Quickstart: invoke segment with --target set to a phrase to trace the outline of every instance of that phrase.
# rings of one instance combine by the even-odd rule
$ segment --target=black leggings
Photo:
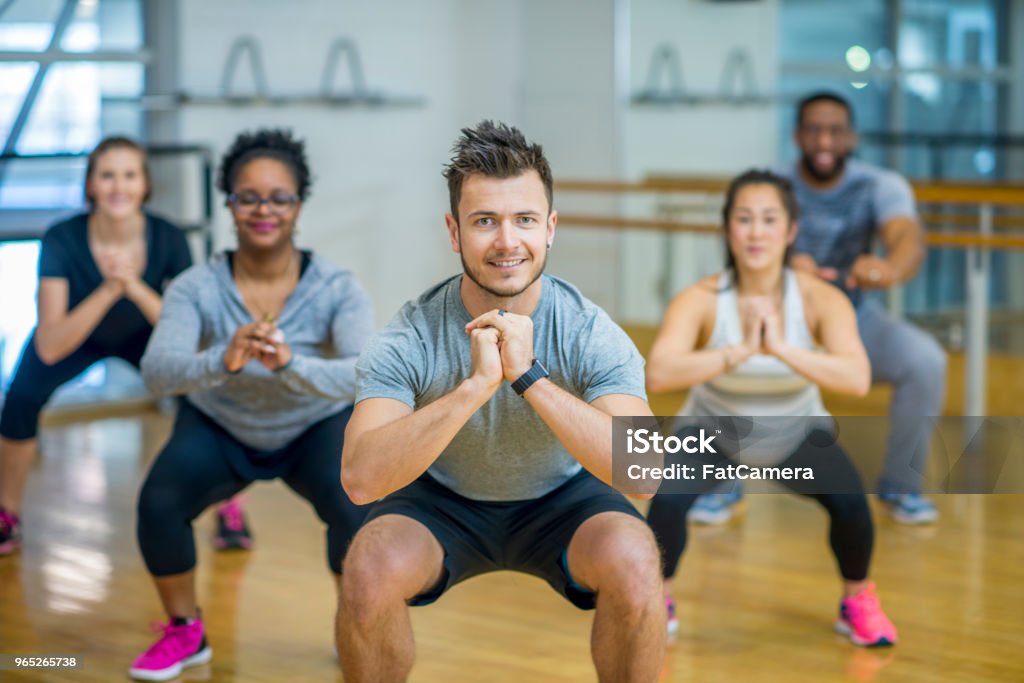
[[[242,477],[230,464],[232,460],[252,452],[213,421],[186,401],[182,401],[171,437],[151,467],[139,495],[137,537],[144,560],[150,573],[158,577],[178,574],[191,570],[197,561],[191,522],[210,505],[233,496],[252,483],[253,479]],[[286,484],[312,504],[319,518],[326,524],[327,561],[333,573],[340,574],[344,553],[369,508],[355,506],[343,491],[340,478],[340,466],[344,432],[353,409],[349,408],[313,425],[274,456],[279,463],[283,460],[290,464],[281,477]]]
[[[9,387],[0,416],[0,436],[12,440],[25,440],[37,437],[39,417],[40,412],[57,388],[78,376],[95,363],[111,357],[118,357],[138,368],[149,337],[148,333],[126,340],[117,350],[101,349],[87,342],[65,358],[51,365],[44,364],[36,352],[33,333],[25,346],[14,377]]]
[[[866,497],[863,493],[820,493],[822,482],[795,479],[778,481],[794,492],[812,498],[824,507],[830,516],[829,540],[843,579],[859,582],[867,577],[873,545],[874,529]],[[677,493],[658,493],[652,501],[648,515],[648,523],[663,550],[663,577],[674,577],[687,542],[687,513],[699,495],[714,488],[721,480],[697,478],[689,490]],[[815,430],[783,461],[779,467],[812,467],[816,473],[826,473],[835,480],[844,482],[846,488],[862,489],[859,476],[847,455],[826,431]],[[721,469],[735,463],[723,454],[700,454],[687,457],[685,464],[696,465],[698,474],[706,463]]]

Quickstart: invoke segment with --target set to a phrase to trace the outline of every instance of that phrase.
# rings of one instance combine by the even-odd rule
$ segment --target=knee
[[[591,565],[598,567],[596,589],[598,593],[617,595],[617,601],[639,610],[647,608],[653,596],[660,597],[662,592],[661,555],[652,533],[646,528],[631,528],[627,531],[609,536],[600,543],[591,559]]]
[[[908,381],[931,386],[941,386],[945,383],[948,361],[948,357],[945,351],[937,341],[930,336],[922,334],[920,339],[914,345],[912,349],[908,349],[905,360],[904,369]]]
[[[418,573],[416,563],[399,548],[366,543],[357,534],[345,558],[341,580],[341,599],[347,620],[364,625],[373,623],[377,615],[396,603],[403,603],[409,596],[404,595],[403,587],[409,583],[410,577]]]
[[[140,527],[150,527],[157,526],[174,517],[183,516],[184,504],[176,488],[147,479],[140,492],[137,504],[137,519]]]
[[[0,433],[5,438],[16,441],[35,438],[38,430],[39,415],[47,397],[36,396],[17,388],[12,384],[10,390],[4,399],[2,411],[0,415]]]
[[[871,525],[871,515],[866,496],[858,494],[833,495],[826,503],[826,507],[832,516],[843,521],[860,525]]]

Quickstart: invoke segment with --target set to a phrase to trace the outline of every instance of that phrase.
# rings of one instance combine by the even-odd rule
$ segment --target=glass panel
[[[25,154],[67,151],[87,151],[99,141],[99,66],[92,63],[59,63],[52,66],[46,74],[43,84],[22,136],[17,145],[18,151]]]
[[[847,50],[858,45],[870,56],[876,55],[888,45],[889,32],[885,0],[860,0],[853,2],[846,0],[784,0],[780,3],[781,53],[782,63],[811,63],[841,65],[847,62]],[[856,51],[850,55],[858,65]],[[883,62],[886,56],[882,53]]]
[[[80,0],[73,20],[61,43],[63,49],[70,52],[88,52],[100,50],[139,50],[143,45],[141,4],[139,0]]]
[[[24,345],[36,323],[37,312],[35,298],[37,286],[37,267],[39,248],[39,241],[0,243],[0,291],[4,292],[0,306],[0,390],[5,389],[9,382]]]
[[[85,160],[77,159],[17,160],[9,162],[4,170],[4,181],[0,186],[0,206],[5,210],[30,209],[75,209],[83,207],[83,182],[85,170]],[[19,217],[13,223],[5,217],[5,213],[0,209],[0,239],[5,231],[14,231],[20,234],[30,234],[43,228],[33,217]]]
[[[144,67],[142,63],[103,63],[98,66],[99,72],[98,79],[101,97],[105,99],[114,97],[125,98],[132,98],[139,97],[143,94],[144,86]]]
[[[52,37],[54,24],[64,3],[64,0],[17,0],[4,12],[0,26],[0,50],[13,50],[42,51],[47,48]]]
[[[0,139],[5,143],[15,119],[22,106],[24,99],[39,66],[33,62],[10,62],[8,63],[0,63]]]
[[[117,64],[83,62],[54,64],[46,75],[40,94],[18,146],[18,151],[25,154],[67,151],[89,151],[104,134],[116,132],[138,134],[138,122],[130,126],[130,130],[107,127],[119,121],[117,117],[106,119],[104,110],[109,106],[124,105],[124,98],[133,98],[141,95],[143,84],[143,66],[137,63]]]
[[[898,54],[900,66],[909,68],[932,67],[970,67],[993,68],[1006,60],[1007,50],[1000,50],[1001,34],[1008,22],[997,20],[1008,11],[1006,0],[903,0]]]
[[[1006,166],[1004,156],[1007,151],[983,140],[970,144],[942,142],[942,135],[964,135],[995,136],[999,131],[999,111],[1004,107],[1005,89],[993,81],[955,81],[943,80],[929,74],[914,74],[904,78],[904,104],[905,118],[900,127],[905,130],[936,135],[934,144],[911,146],[906,148],[903,170],[911,176],[961,180],[994,180],[1001,176],[1000,170]]]

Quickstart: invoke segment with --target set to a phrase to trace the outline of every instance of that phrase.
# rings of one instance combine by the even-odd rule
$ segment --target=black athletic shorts
[[[425,605],[433,602],[452,586],[473,576],[493,571],[508,570],[523,572],[543,579],[580,609],[594,609],[596,602],[595,594],[576,583],[568,573],[567,550],[573,534],[584,521],[600,513],[612,511],[625,513],[643,521],[643,517],[624,496],[586,471],[582,471],[553,491],[539,498],[513,502],[487,502],[466,498],[439,483],[427,474],[403,489],[392,494],[374,505],[366,521],[389,514],[398,514],[417,520],[428,528],[444,549],[443,576],[435,587],[409,600],[409,605]]]

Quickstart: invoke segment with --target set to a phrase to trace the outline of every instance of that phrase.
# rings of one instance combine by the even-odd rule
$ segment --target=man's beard
[[[824,172],[817,169],[813,163],[810,156],[804,153],[801,157],[801,163],[806,172],[815,180],[821,182],[829,182],[839,177],[845,171],[845,164],[849,155],[836,156],[836,160],[834,165],[831,170]]]
[[[495,297],[502,298],[513,298],[520,295],[536,282],[543,273],[546,267],[547,256],[545,252],[544,258],[536,272],[530,280],[521,288],[511,293],[499,291],[484,284],[479,276],[468,264],[465,259],[464,255],[460,251],[460,259],[462,263],[464,272],[470,279],[473,282],[484,291]]]

